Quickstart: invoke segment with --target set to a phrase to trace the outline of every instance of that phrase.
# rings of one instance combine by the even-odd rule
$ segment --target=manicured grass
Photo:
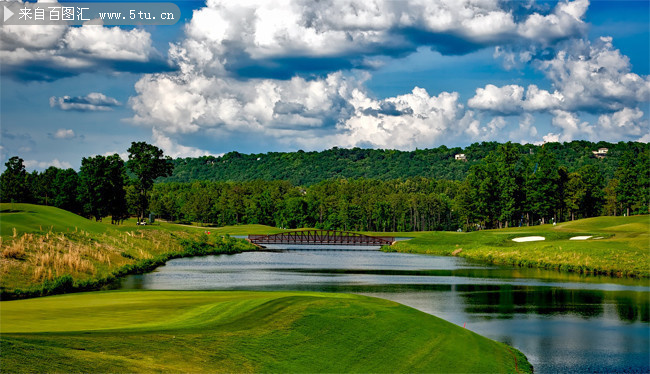
[[[27,297],[80,290],[96,289],[112,282],[120,276],[152,270],[171,258],[194,255],[238,252],[245,250],[255,250],[254,246],[242,240],[229,238],[216,234],[202,236],[204,229],[161,222],[153,225],[137,226],[134,220],[128,220],[120,225],[111,225],[110,218],[98,223],[57,208],[27,204],[0,204],[0,290],[3,299]]]
[[[0,236],[5,237],[13,236],[15,229],[18,236],[24,233],[46,233],[50,231],[57,232],[79,231],[81,230],[93,233],[102,233],[106,231],[106,225],[96,224],[92,221],[64,210],[52,207],[29,204],[22,204],[2,203],[0,206]]]
[[[516,350],[435,317],[390,301],[354,295],[292,292],[176,291],[123,291],[64,295],[36,299],[0,302],[1,366],[4,372],[145,372],[160,371],[183,372],[467,372],[509,373],[533,371],[523,355]]]
[[[171,232],[200,233],[206,230],[198,227],[186,226],[159,221],[152,225],[137,226],[134,218],[129,219],[118,225],[111,224],[111,219],[108,217],[99,222],[82,217],[68,211],[49,206],[19,203],[0,203],[0,235],[6,240],[14,235],[14,231],[19,236],[25,233],[39,233],[44,234],[49,232],[60,233],[78,232],[82,231],[90,233],[105,233],[111,230],[126,232],[136,230],[163,230]]]
[[[413,233],[414,239],[398,243],[385,250],[393,251],[442,255],[454,255],[492,263],[544,268],[586,273],[606,274],[620,276],[650,277],[650,215],[626,217],[598,217],[562,223],[555,226],[549,225],[481,231],[465,233],[441,232]],[[526,236],[543,236],[547,240],[532,242],[515,242],[511,239]],[[593,236],[587,240],[569,240],[572,236]]]

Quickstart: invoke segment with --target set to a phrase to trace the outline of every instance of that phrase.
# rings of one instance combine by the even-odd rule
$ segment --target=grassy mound
[[[390,301],[353,295],[287,292],[241,292],[129,291],[65,295],[35,299],[1,302],[1,367],[8,372],[145,372],[158,371],[189,372],[446,372],[532,372],[531,366],[520,352],[435,317]]]
[[[138,227],[133,219],[121,225],[110,225],[110,218],[98,223],[57,208],[27,204],[0,204],[0,290],[3,299],[27,297],[82,290],[96,289],[122,275],[152,270],[171,258],[194,255],[224,253],[255,249],[252,245],[236,239],[224,238],[219,235],[203,235],[204,229],[161,223]]]
[[[26,233],[49,232],[55,232],[84,231],[94,233],[102,233],[106,231],[107,226],[100,223],[96,223],[77,215],[61,209],[53,207],[29,204],[17,204],[3,203],[0,206],[0,235],[4,237],[7,236],[13,236],[14,232],[18,235]]]
[[[650,277],[650,215],[626,217],[598,217],[562,223],[555,226],[547,225],[472,232],[467,233],[445,232],[410,233],[406,235],[415,237],[411,240],[398,243],[386,250],[394,251],[443,255],[455,255],[473,259],[495,263],[554,269],[586,273],[606,274],[620,276]],[[546,240],[531,242],[515,242],[511,239],[527,236],[542,236]],[[575,236],[591,236],[590,239],[577,241],[568,239]]]

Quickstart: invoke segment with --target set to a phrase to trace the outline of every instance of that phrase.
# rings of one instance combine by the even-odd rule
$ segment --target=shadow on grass
[[[35,213],[37,212],[33,211],[17,210],[15,209],[3,209],[5,210],[0,210],[0,213],[22,213],[20,212],[29,213]]]

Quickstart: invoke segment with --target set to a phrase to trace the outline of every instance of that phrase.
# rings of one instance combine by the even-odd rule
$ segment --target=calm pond
[[[286,250],[274,252],[251,252],[238,254],[175,259],[149,274],[129,276],[122,283],[123,289],[204,290],[300,290],[353,293],[385,298],[413,307],[469,329],[492,339],[510,344],[523,352],[534,366],[536,373],[571,372],[650,372],[650,288],[647,281],[622,280],[605,277],[589,277],[542,270],[501,267],[473,263],[460,258],[370,251],[320,250]]]

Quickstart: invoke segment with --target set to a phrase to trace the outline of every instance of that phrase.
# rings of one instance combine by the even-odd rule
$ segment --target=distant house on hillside
[[[600,158],[604,158],[607,154],[608,152],[608,148],[604,148],[600,147],[597,151],[592,151],[595,157]]]
[[[455,156],[455,160],[458,160],[467,161],[466,156],[465,154],[456,154]]]

